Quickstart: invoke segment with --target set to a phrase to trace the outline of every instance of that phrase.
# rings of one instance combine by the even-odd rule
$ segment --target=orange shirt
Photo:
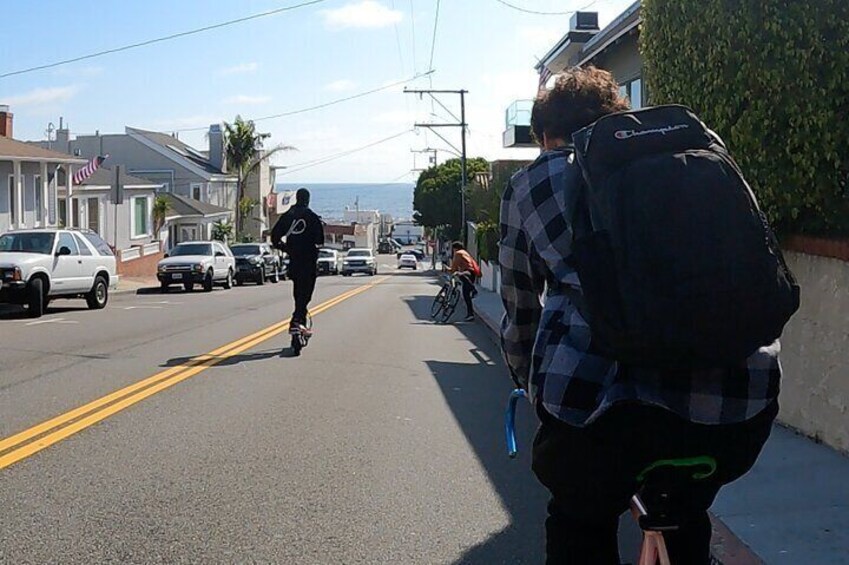
[[[452,263],[450,267],[450,271],[455,272],[473,272],[473,261],[469,253],[465,250],[460,249],[455,252],[453,258]]]

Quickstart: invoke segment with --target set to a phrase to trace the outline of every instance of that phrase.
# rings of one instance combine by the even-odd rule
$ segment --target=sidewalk
[[[780,425],[776,425],[758,461],[749,474],[723,489],[712,508],[716,520],[714,526],[714,553],[724,565],[764,562],[770,565],[849,565],[849,458],[825,446],[819,444]],[[503,309],[499,295],[481,289],[475,301],[476,311],[481,322],[490,329],[493,339],[497,340]],[[740,546],[740,540],[750,551]]]
[[[129,277],[121,276],[118,285],[117,289],[112,291],[112,294],[130,294],[128,293],[138,294],[156,291],[160,288],[160,282],[154,277]]]

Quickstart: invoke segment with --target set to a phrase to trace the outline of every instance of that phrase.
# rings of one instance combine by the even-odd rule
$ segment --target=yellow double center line
[[[209,368],[246,351],[288,330],[291,321],[287,319],[179,365],[168,369],[53,418],[0,441],[0,469],[7,467],[40,451],[147,398],[198,374]],[[311,315],[316,315],[385,281],[389,277],[383,277],[372,283],[355,288],[321,304],[311,310]]]

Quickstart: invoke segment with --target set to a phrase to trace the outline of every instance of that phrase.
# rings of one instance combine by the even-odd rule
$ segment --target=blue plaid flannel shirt
[[[575,426],[583,426],[595,420],[611,406],[621,402],[635,402],[663,407],[693,422],[708,424],[737,423],[755,416],[777,398],[781,373],[778,341],[757,351],[737,366],[703,370],[680,371],[627,367],[593,353],[591,333],[587,323],[564,294],[546,291],[546,280],[555,283],[552,287],[571,286],[580,289],[577,273],[566,263],[571,252],[572,232],[570,222],[574,211],[580,172],[571,150],[546,151],[530,165],[515,174],[506,188],[501,205],[501,243],[499,257],[505,316],[502,323],[502,349],[514,381],[529,391],[532,400],[558,419]]]

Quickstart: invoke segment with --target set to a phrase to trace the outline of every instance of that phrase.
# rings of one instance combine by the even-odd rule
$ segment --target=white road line
[[[56,318],[54,319],[40,320],[28,322],[24,325],[31,326],[55,323],[74,324],[78,324],[78,321],[65,320],[64,318]]]
[[[163,309],[163,306],[147,306],[142,305],[138,306],[129,306],[124,308],[124,310],[148,309]]]

